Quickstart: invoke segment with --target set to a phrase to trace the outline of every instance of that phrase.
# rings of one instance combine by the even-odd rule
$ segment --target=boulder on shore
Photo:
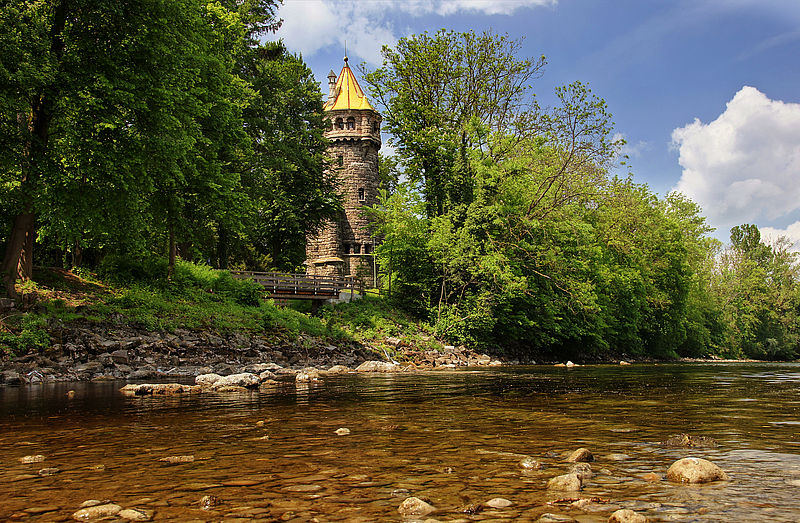
[[[251,388],[258,387],[261,382],[260,377],[252,373],[240,373],[238,374],[234,374],[222,377],[213,383],[213,388],[218,389],[225,387],[238,387]]]
[[[401,369],[400,365],[395,364],[387,362],[379,361],[366,361],[356,368],[356,372],[381,372],[386,373],[395,372],[399,372]]]
[[[223,377],[218,374],[212,373],[210,374],[204,374],[198,375],[195,379],[195,384],[202,386],[212,386]]]
[[[667,472],[667,479],[671,481],[683,483],[705,483],[720,480],[725,481],[729,479],[726,473],[716,465],[709,461],[701,458],[690,457],[679,460],[672,464]]]
[[[148,384],[130,384],[126,385],[120,389],[121,393],[129,396],[152,395],[174,395],[194,392],[197,390],[194,386],[175,383],[155,384]]]

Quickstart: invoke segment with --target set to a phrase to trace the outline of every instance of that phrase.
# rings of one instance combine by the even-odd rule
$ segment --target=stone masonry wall
[[[340,270],[342,275],[352,275],[364,277],[366,283],[371,284],[373,279],[375,241],[370,234],[367,221],[360,208],[377,204],[379,184],[378,167],[378,151],[380,147],[380,115],[373,111],[332,111],[329,115],[331,127],[325,136],[333,141],[328,150],[328,156],[334,160],[333,167],[339,180],[339,186],[345,211],[337,223],[328,224],[319,235],[307,239],[307,259],[311,261],[319,258],[334,256],[344,260],[344,266],[339,269],[328,266],[315,267],[309,266],[309,273],[330,275]],[[353,117],[355,128],[347,128],[347,119]]]

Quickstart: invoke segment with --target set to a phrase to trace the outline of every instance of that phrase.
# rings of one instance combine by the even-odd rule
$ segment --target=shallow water
[[[329,378],[317,385],[285,387],[270,393],[193,395],[180,397],[123,397],[118,391],[122,383],[59,384],[0,389],[0,520],[67,520],[85,499],[108,499],[124,507],[153,511],[155,520],[372,521],[402,520],[396,508],[409,495],[425,498],[437,507],[436,520],[534,520],[546,512],[568,515],[582,522],[602,522],[617,508],[631,508],[647,515],[651,521],[799,521],[800,513],[800,364],[684,364],[678,365],[591,366],[568,369],[541,366],[367,377],[352,375]],[[693,487],[640,478],[645,473],[665,474],[671,462],[686,456],[705,457],[725,469],[731,480]],[[580,493],[552,493],[545,489],[546,480],[568,470],[562,456],[581,446],[594,452],[593,476]],[[720,446],[708,449],[663,448],[658,442],[680,432],[715,437]],[[463,512],[498,496],[515,503],[506,509],[486,508],[473,515]],[[546,463],[542,471],[525,471],[517,465],[524,454]],[[564,498],[602,498],[580,509],[555,501]],[[217,496],[223,503],[211,510],[202,510],[199,501],[205,495]],[[161,457],[194,455],[193,463],[168,464]],[[19,457],[44,454],[45,462],[22,465]],[[61,470],[53,475],[38,476],[43,467]],[[349,427],[351,434],[337,437],[335,429]],[[628,459],[611,459],[610,454],[627,454]]]

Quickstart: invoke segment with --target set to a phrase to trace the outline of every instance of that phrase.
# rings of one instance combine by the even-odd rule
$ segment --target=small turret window
[[[344,122],[342,118],[337,118],[336,121],[336,128],[339,129],[344,129]]]
[[[378,132],[379,130],[379,126],[378,122],[373,122],[372,125],[372,131],[374,132]]]
[[[347,120],[347,129],[352,130],[356,129],[355,128],[355,118],[353,117],[348,117]]]
[[[353,253],[356,254],[360,254],[361,252],[361,245],[357,243],[355,244],[353,244]]]
[[[351,245],[346,243],[345,245],[344,243],[344,253],[346,254],[350,254],[351,250]]]
[[[358,198],[359,202],[364,202],[365,200],[365,189],[363,188],[359,188],[358,191]]]
[[[339,166],[343,166],[344,162],[344,158],[343,155],[339,155],[338,157],[337,155],[337,163]]]
[[[370,244],[364,244],[364,254],[370,254],[372,250],[372,245]]]

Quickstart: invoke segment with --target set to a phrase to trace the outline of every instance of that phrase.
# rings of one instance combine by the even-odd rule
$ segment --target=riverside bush
[[[47,348],[51,344],[51,339],[46,329],[46,318],[36,315],[24,315],[19,318],[19,329],[14,329],[10,332],[0,332],[0,353],[4,353],[9,356],[20,356],[32,350],[39,350]],[[13,330],[17,330],[16,334]]]

